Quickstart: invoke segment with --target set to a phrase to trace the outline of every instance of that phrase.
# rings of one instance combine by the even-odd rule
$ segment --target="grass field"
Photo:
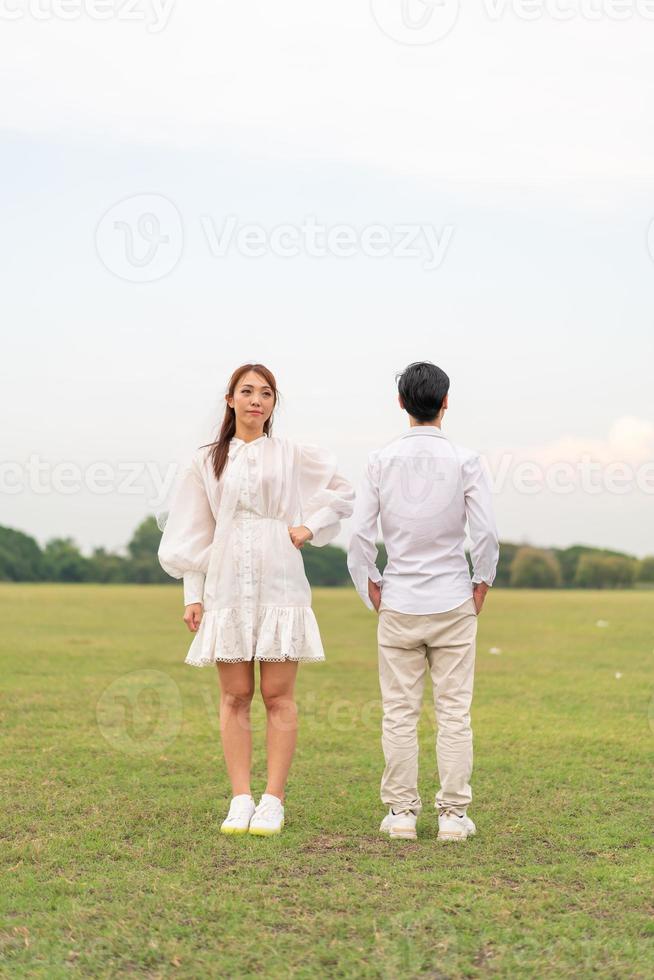
[[[300,667],[297,693],[301,719],[298,747],[287,791],[286,826],[281,838],[227,838],[217,832],[230,796],[219,742],[216,671],[182,664],[191,638],[181,622],[181,590],[173,586],[0,585],[4,794],[0,966],[2,977],[451,977],[653,977],[651,856],[653,710],[654,592],[492,591],[479,621],[473,721],[475,752],[472,815],[479,833],[464,844],[436,842],[434,726],[427,696],[421,723],[421,793],[424,807],[416,843],[379,838],[381,754],[376,658],[376,618],[350,590],[313,590],[328,662]],[[255,710],[255,796],[265,788],[263,713],[258,695]]]

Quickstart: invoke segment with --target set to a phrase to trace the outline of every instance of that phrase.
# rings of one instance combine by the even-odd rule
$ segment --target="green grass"
[[[383,840],[376,831],[385,810],[378,797],[382,765],[376,659],[376,618],[351,590],[314,590],[314,606],[321,628],[328,662],[300,667],[297,695],[302,727],[287,792],[286,827],[280,839],[227,838],[217,833],[230,796],[219,740],[217,672],[182,664],[191,638],[181,622],[181,591],[169,586],[1,585],[5,813],[3,817],[0,958],[2,977],[441,977],[652,977],[651,795],[654,592],[493,591],[480,618],[473,718],[475,749],[472,807],[479,833],[463,845],[436,842],[434,729],[427,687],[421,726],[421,793],[424,807],[417,842]],[[263,711],[257,694],[253,791],[264,789]]]

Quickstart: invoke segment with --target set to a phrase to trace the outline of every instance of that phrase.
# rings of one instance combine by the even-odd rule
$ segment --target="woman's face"
[[[263,431],[263,426],[274,410],[274,391],[262,376],[254,372],[246,372],[239,380],[235,388],[233,397],[227,397],[227,402],[235,411],[236,421],[239,426],[254,431]]]

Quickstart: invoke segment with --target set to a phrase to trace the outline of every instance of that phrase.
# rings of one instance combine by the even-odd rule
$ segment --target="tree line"
[[[161,533],[154,517],[147,517],[136,529],[123,554],[96,547],[89,556],[83,555],[71,537],[49,539],[43,550],[31,536],[11,528],[0,526],[0,581],[35,582],[41,581],[115,583],[175,583],[159,565],[157,554]],[[622,588],[654,583],[654,555],[639,559],[626,553],[577,545],[566,548],[542,548],[502,541],[494,586],[518,588]],[[308,580],[312,586],[343,586],[351,584],[346,562],[346,553],[342,548],[329,545],[318,549],[307,545],[302,550]],[[379,542],[378,566],[383,572],[386,562],[386,550]]]

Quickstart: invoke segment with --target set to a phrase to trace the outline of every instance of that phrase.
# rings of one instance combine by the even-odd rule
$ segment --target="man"
[[[390,808],[379,829],[391,837],[414,839],[422,804],[418,791],[418,747],[417,730],[427,664],[431,674],[438,730],[436,748],[440,787],[434,802],[439,814],[439,840],[462,840],[476,831],[466,811],[471,801],[472,737],[470,718],[478,615],[495,577],[499,548],[489,482],[478,453],[451,443],[440,427],[448,403],[449,377],[430,361],[410,363],[398,379],[398,402],[409,415],[410,429],[387,445],[370,453],[362,484],[356,498],[348,560],[349,573],[366,606],[379,612],[377,628],[379,673],[383,709],[382,744],[385,760],[380,796]],[[378,517],[388,557],[383,577],[376,566]],[[471,538],[472,578],[464,551],[466,520]]]

